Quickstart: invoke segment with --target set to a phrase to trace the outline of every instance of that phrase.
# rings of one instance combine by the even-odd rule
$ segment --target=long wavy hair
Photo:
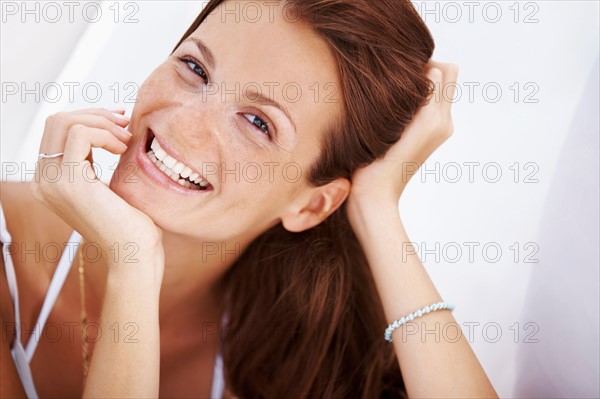
[[[398,398],[407,396],[401,372],[393,347],[382,338],[387,323],[380,298],[366,258],[351,227],[344,204],[317,227],[298,233],[289,232],[280,224],[268,229],[248,246],[225,276],[228,323],[221,336],[226,381],[233,394],[243,398]],[[426,75],[425,66],[434,51],[434,42],[428,29],[409,0],[284,0],[330,47],[336,59],[341,80],[342,118],[324,135],[321,156],[308,172],[308,180],[317,187],[340,177],[351,179],[353,171],[381,157],[397,141],[420,107],[424,105],[432,92],[432,84]],[[188,37],[225,0],[210,0],[176,46]]]

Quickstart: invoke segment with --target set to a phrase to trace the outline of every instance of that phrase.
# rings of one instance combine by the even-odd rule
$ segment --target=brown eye
[[[246,113],[242,115],[249,121],[249,122],[255,126],[255,128],[259,130],[267,136],[270,141],[272,137],[270,131],[269,125],[259,117],[253,114]]]
[[[206,83],[208,83],[208,77],[205,71],[202,66],[201,66],[195,61],[191,59],[183,57],[179,58],[179,60],[187,65],[190,70],[202,78],[205,82]]]

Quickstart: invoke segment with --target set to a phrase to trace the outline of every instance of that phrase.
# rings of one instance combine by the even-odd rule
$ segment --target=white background
[[[400,208],[407,231],[419,250],[423,261],[444,298],[456,305],[455,317],[472,340],[473,347],[501,397],[599,397],[599,114],[599,7],[597,1],[569,1],[414,2],[436,39],[435,60],[456,62],[460,67],[458,98],[454,106],[455,134],[424,166],[430,173],[417,173],[401,200]],[[82,15],[86,2],[76,2],[71,23],[65,3],[27,2],[31,14],[23,13],[23,3],[3,1],[1,39],[1,151],[3,180],[30,179],[45,118],[52,112],[95,106],[125,106],[129,115],[134,104],[124,100],[167,55],[202,7],[202,1],[179,1],[97,2],[86,8],[88,20],[94,18],[95,4],[102,4],[102,16],[92,24]],[[94,151],[106,181],[117,158]],[[67,82],[79,82],[71,102]],[[96,93],[90,84],[101,88],[102,97],[92,103]],[[54,93],[51,86],[62,88]],[[33,91],[24,95],[23,88]]]

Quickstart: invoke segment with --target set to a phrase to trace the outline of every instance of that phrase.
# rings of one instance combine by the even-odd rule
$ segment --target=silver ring
[[[56,158],[64,155],[64,152],[60,152],[60,153],[51,154],[41,153],[38,155],[38,160],[41,159],[45,159]]]

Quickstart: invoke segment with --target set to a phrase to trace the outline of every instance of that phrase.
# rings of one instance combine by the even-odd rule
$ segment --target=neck
[[[224,249],[236,248],[234,244],[211,242],[199,242],[188,237],[164,231],[163,236],[163,244],[165,252],[165,267],[161,289],[160,300],[160,306],[161,316],[170,317],[177,315],[184,317],[186,313],[193,312],[196,316],[209,321],[220,316],[223,310],[224,291],[223,278],[225,274],[233,264],[239,255],[239,250],[235,255],[232,250],[227,253]]]

